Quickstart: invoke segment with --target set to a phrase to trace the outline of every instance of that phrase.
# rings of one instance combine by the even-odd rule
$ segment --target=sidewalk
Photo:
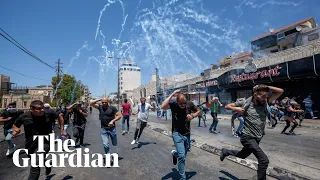
[[[284,126],[284,122],[280,122],[275,129],[270,129],[266,128],[266,134],[260,144],[262,148],[269,158],[270,162],[268,172],[269,174],[281,179],[305,179],[301,177],[308,179],[318,179],[320,176],[320,155],[319,151],[320,143],[320,133],[318,128],[320,124],[318,120],[305,120],[302,125],[302,127],[297,127],[295,131],[297,135],[296,136],[280,134]],[[219,134],[215,134],[209,133],[208,129],[212,122],[212,118],[207,113],[207,128],[202,127],[198,127],[198,119],[194,119],[191,123],[191,139],[195,140],[192,145],[213,153],[219,156],[221,148],[225,148],[239,150],[243,147],[240,142],[240,138],[233,137],[231,133],[230,123],[231,115],[218,115],[220,120],[218,126]],[[164,134],[171,135],[171,117],[168,111],[168,120],[156,117],[156,113],[151,113],[148,123],[148,127]],[[255,157],[252,155],[246,160],[230,157],[229,159],[238,163],[254,169],[257,169],[257,162]],[[236,127],[238,126],[238,121],[235,121]],[[203,122],[200,123],[203,127]]]

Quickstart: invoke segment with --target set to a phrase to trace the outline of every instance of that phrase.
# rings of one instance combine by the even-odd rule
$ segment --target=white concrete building
[[[127,61],[122,63],[120,68],[119,75],[119,89],[120,95],[124,93],[125,91],[132,90],[139,87],[141,84],[141,70],[134,61]]]

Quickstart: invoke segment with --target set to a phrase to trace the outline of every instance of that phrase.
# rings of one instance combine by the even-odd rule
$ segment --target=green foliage
[[[60,85],[58,91],[56,95],[56,98],[61,99],[63,104],[70,104],[71,99],[72,99],[72,94],[74,86],[76,86],[74,93],[74,95],[73,102],[71,102],[71,103],[76,102],[80,97],[82,93],[81,92],[81,85],[75,78],[75,77],[68,74],[64,74],[63,77],[62,83]],[[55,90],[58,83],[59,83],[56,75],[52,79],[52,85],[54,90]]]

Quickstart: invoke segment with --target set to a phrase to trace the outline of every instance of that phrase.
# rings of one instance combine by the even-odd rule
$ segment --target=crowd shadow
[[[227,172],[223,170],[220,171],[218,171],[226,176],[228,176],[228,178],[220,177],[218,178],[221,180],[240,180],[240,179]]]
[[[68,175],[66,176],[61,180],[68,180],[73,178],[73,176]]]
[[[156,144],[156,142],[140,142],[138,145],[138,146],[132,148],[132,150],[139,148],[141,148],[143,146],[151,144]]]
[[[174,179],[180,179],[180,175],[177,169],[176,168],[172,168],[172,172],[169,173],[163,177],[162,178],[161,180]],[[186,179],[190,179],[197,174],[196,172],[192,171],[190,172],[186,172]]]

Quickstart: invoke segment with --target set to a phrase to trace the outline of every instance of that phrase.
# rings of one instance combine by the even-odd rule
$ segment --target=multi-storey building
[[[314,41],[319,39],[319,30],[317,27],[316,23],[312,17],[302,20],[281,28],[275,30],[272,28],[269,29],[270,32],[257,37],[251,40],[251,47],[254,57],[257,58],[263,57],[269,54],[281,51],[292,48],[297,46],[306,45]]]
[[[139,87],[141,84],[141,70],[134,61],[127,61],[122,63],[119,72],[119,91],[121,96],[125,91],[132,90]]]

